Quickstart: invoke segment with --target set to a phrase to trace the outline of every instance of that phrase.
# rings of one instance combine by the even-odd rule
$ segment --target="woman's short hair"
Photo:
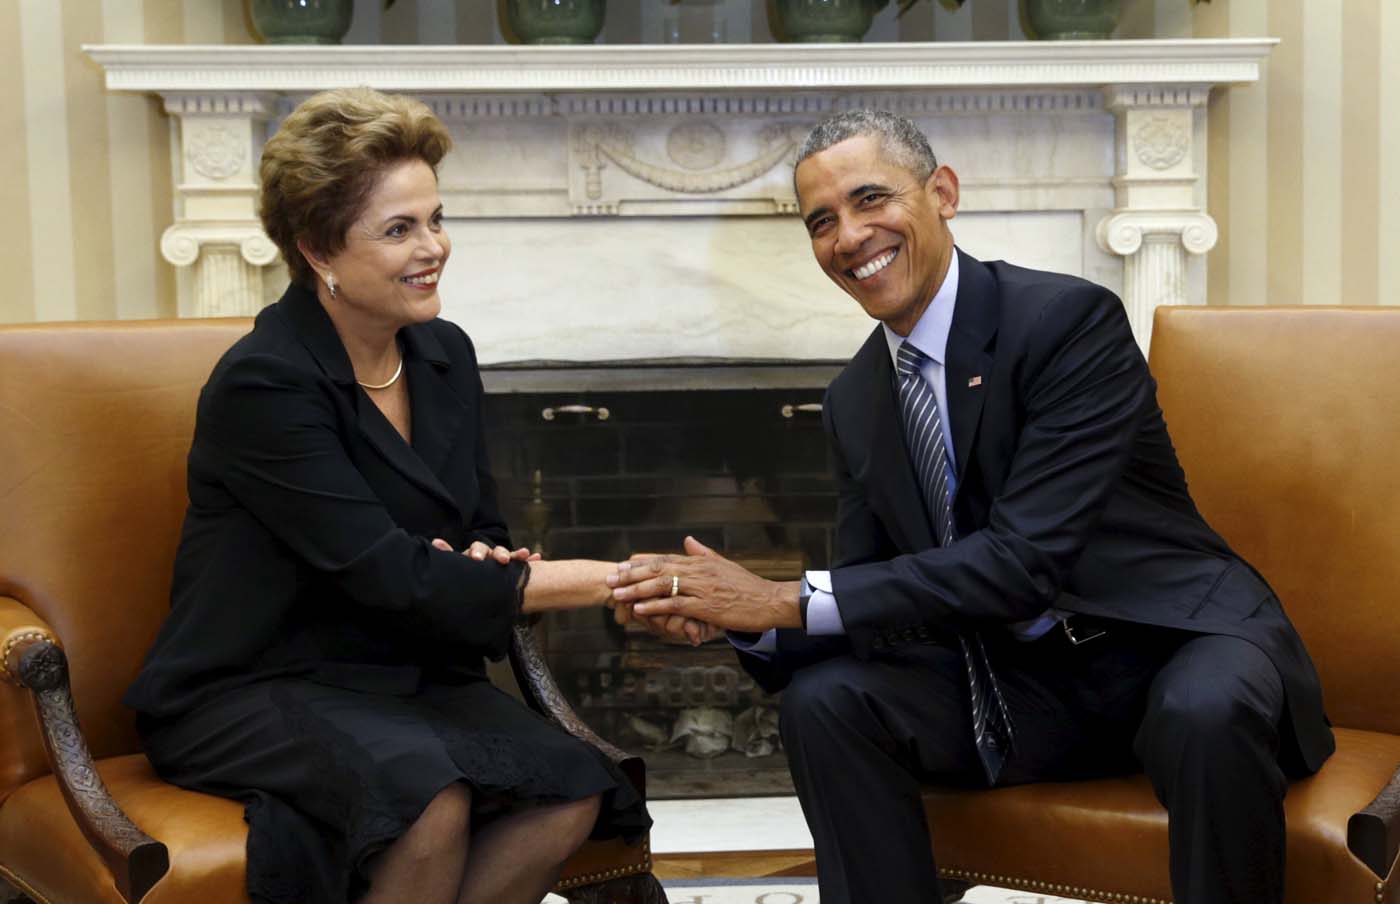
[[[289,115],[263,149],[260,167],[261,188],[259,214],[264,230],[281,251],[293,282],[312,289],[316,276],[296,245],[299,239],[318,254],[335,254],[344,248],[349,228],[361,216],[375,187],[386,169],[405,160],[422,160],[435,170],[452,144],[446,128],[424,103],[406,96],[385,94],[363,86],[322,92],[307,99]]]

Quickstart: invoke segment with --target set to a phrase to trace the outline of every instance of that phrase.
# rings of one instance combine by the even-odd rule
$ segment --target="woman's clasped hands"
[[[537,553],[531,553],[528,548],[522,547],[514,550],[498,545],[493,547],[481,541],[473,541],[462,554],[480,562],[489,557],[501,564],[506,564],[513,560],[522,561],[539,561],[542,557]],[[440,538],[436,538],[431,541],[431,545],[435,548],[446,552],[454,551],[452,546],[446,541]]]

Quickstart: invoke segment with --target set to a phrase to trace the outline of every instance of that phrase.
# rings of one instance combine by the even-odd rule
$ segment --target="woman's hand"
[[[639,623],[651,633],[664,641],[672,643],[688,643],[692,646],[698,646],[723,634],[723,630],[697,620],[678,615],[643,616],[634,612],[634,604],[620,603],[610,600],[608,606],[613,609],[615,621],[621,626],[633,622]]]
[[[526,561],[537,561],[541,559],[540,554],[532,554],[527,548],[523,547],[513,550],[498,545],[493,548],[482,541],[474,541],[462,554],[478,561],[483,561],[489,556],[500,564],[506,564],[513,560]],[[444,551],[453,552],[452,546],[441,538],[435,538],[431,544],[434,548]]]

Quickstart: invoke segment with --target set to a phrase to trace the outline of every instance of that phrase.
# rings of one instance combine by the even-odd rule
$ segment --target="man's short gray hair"
[[[887,159],[910,172],[923,184],[939,165],[926,137],[913,122],[906,118],[883,110],[859,109],[836,114],[827,118],[814,127],[799,148],[795,166],[811,156],[821,152],[840,142],[859,136],[871,136],[879,141]]]

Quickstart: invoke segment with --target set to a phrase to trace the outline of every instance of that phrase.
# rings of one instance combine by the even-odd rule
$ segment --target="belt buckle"
[[[1066,637],[1073,646],[1078,646],[1103,636],[1108,632],[1104,629],[1095,629],[1092,633],[1085,636],[1077,636],[1073,628],[1070,623],[1072,616],[1061,621],[1062,628]]]

